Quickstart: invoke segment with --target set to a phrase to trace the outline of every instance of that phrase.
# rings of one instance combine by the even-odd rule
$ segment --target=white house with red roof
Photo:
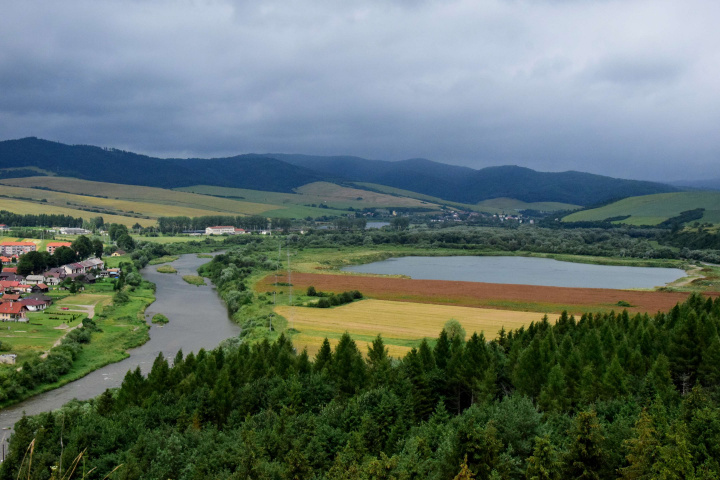
[[[9,231],[10,229],[10,227],[5,224],[0,224],[0,231]]]

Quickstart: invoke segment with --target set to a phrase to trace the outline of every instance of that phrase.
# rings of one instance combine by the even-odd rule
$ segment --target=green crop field
[[[573,213],[564,217],[563,221],[569,222],[578,221],[601,221],[609,218],[630,215],[630,217],[619,222],[634,225],[656,225],[685,211],[701,208],[705,208],[704,216],[698,221],[716,224],[720,223],[720,192],[678,192],[672,193],[658,194],[626,198],[608,205],[599,208]]]

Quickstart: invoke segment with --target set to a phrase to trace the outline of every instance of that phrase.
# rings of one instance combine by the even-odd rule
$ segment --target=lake
[[[651,288],[668,284],[687,275],[682,269],[641,267],[611,266],[567,262],[544,258],[509,256],[475,256],[423,257],[409,256],[361,265],[345,267],[343,271],[372,274],[403,275],[416,279],[433,280],[442,280],[566,287],[624,289]]]

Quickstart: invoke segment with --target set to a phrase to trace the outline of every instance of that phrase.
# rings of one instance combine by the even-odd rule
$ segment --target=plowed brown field
[[[297,293],[312,285],[319,291],[336,292],[358,290],[367,296],[376,299],[447,305],[546,312],[558,312],[565,310],[575,313],[616,310],[624,308],[617,305],[620,301],[629,303],[628,312],[655,313],[659,311],[667,311],[677,303],[685,300],[691,294],[679,292],[644,291],[582,288],[573,288],[452,281],[424,280],[347,275],[293,273],[292,282]],[[260,291],[273,291],[274,274],[263,279],[256,287]],[[714,292],[706,294],[717,298],[720,293]],[[285,291],[288,287],[276,287]]]

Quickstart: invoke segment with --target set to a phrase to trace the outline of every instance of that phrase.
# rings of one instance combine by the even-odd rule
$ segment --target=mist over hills
[[[96,181],[167,188],[206,185],[291,193],[295,188],[317,181],[374,183],[438,197],[446,200],[473,204],[490,198],[507,197],[529,202],[551,201],[582,205],[590,205],[624,197],[678,191],[677,187],[654,182],[620,179],[575,171],[559,172],[539,172],[519,166],[505,166],[489,167],[479,170],[421,159],[394,161],[371,160],[350,156],[319,156],[292,154],[248,154],[222,158],[161,159],[119,150],[83,145],[69,145],[30,137],[0,142],[0,178],[36,175],[40,174],[66,176]]]

